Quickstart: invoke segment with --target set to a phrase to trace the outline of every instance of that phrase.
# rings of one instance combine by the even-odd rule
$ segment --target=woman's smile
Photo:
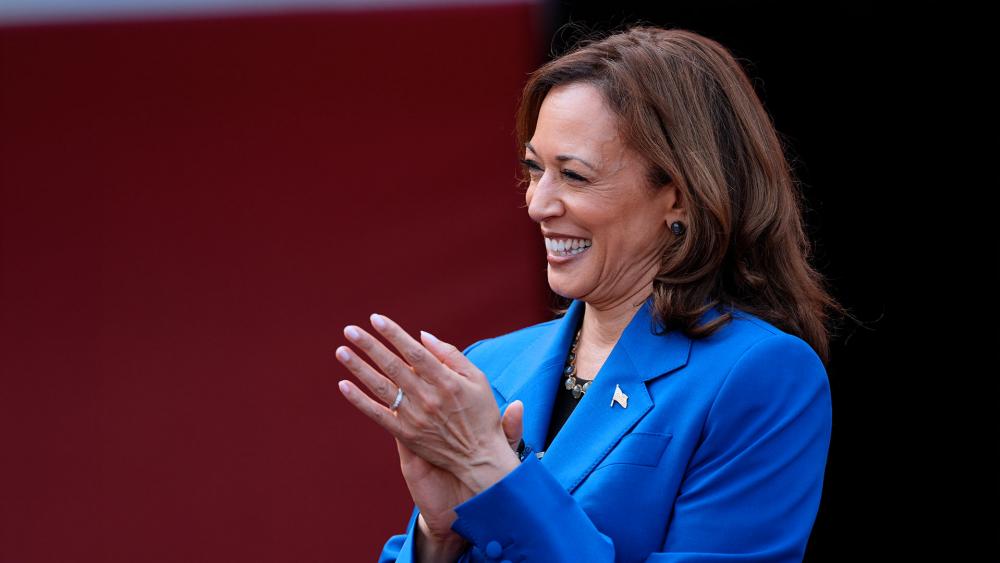
[[[581,254],[585,253],[592,245],[592,241],[588,239],[560,239],[544,237],[545,244],[547,251],[547,259],[550,264],[562,264],[572,260]]]

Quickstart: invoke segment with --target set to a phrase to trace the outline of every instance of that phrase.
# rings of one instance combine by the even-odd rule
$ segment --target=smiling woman
[[[819,506],[832,427],[832,401],[824,362],[828,353],[828,312],[846,312],[825,291],[822,278],[811,266],[798,194],[775,130],[740,65],[721,44],[690,31],[635,26],[601,39],[588,40],[536,70],[526,83],[517,115],[517,151],[523,165],[527,214],[538,224],[547,253],[549,287],[568,302],[555,319],[474,343],[462,351],[425,333],[418,342],[390,320],[374,315],[371,322],[396,350],[353,326],[344,331],[375,362],[372,366],[341,348],[340,360],[379,400],[342,381],[347,400],[394,436],[414,508],[404,533],[391,536],[382,548],[379,561],[523,561],[662,562],[695,561],[800,562]]]
[[[527,170],[530,180],[525,198],[531,218],[540,224],[549,249],[549,285],[555,293],[581,299],[596,307],[608,309],[618,306],[624,300],[640,299],[652,291],[652,280],[661,267],[661,250],[668,242],[668,224],[686,219],[679,189],[668,183],[654,190],[647,186],[645,164],[620,134],[617,119],[598,88],[583,81],[556,86],[549,91],[540,107],[532,140],[525,143]],[[585,154],[591,163],[586,177],[568,167],[585,161],[565,153]],[[591,249],[584,254],[574,253],[582,244]]]

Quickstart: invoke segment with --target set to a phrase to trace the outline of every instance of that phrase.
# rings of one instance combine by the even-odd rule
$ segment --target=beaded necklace
[[[586,382],[580,385],[576,376],[576,354],[582,328],[582,326],[577,332],[567,358],[567,361],[564,373],[567,377],[564,385],[565,389],[570,390],[574,399],[580,399],[586,392],[593,381],[579,379]]]

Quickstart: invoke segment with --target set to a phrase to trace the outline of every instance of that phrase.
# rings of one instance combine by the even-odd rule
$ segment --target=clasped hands
[[[519,465],[514,449],[521,439],[523,408],[519,400],[509,405],[501,419],[488,379],[458,348],[421,330],[421,343],[414,339],[396,323],[384,315],[372,314],[370,320],[372,325],[397,351],[392,351],[373,335],[354,325],[346,326],[343,334],[374,362],[378,370],[346,346],[337,347],[337,359],[362,382],[378,400],[372,399],[349,380],[339,381],[341,392],[351,404],[395,437],[402,474],[422,518],[421,529],[433,542],[458,543],[462,539],[450,529],[456,515],[453,508],[494,484]],[[395,412],[389,409],[401,386],[405,395]]]

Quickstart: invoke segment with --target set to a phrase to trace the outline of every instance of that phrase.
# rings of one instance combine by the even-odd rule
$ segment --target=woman
[[[829,310],[843,313],[811,266],[796,188],[773,126],[738,63],[722,45],[689,31],[638,26],[599,40],[590,40],[531,74],[518,111],[518,145],[527,174],[526,204],[547,246],[549,287],[569,302],[556,319],[472,344],[462,352],[422,331],[419,343],[388,317],[372,315],[372,326],[395,350],[356,325],[344,332],[375,364],[338,347],[338,359],[375,395],[373,399],[345,379],[340,387],[348,401],[395,436],[402,470],[415,505],[405,533],[388,538],[379,561],[801,561],[819,504],[832,425],[831,397],[826,372]]]

